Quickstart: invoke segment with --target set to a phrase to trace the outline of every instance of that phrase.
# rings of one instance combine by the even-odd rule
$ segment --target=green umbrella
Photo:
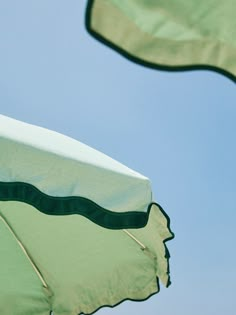
[[[236,20],[235,16],[236,8],[236,0],[203,0],[199,1],[193,0],[178,0],[172,1],[156,0],[89,0],[88,3],[86,19],[86,25],[90,34],[132,60],[146,66],[156,67],[160,69],[168,70],[209,69],[215,70],[224,74],[233,80],[236,80]]]
[[[101,153],[73,139],[49,130],[34,126],[0,115],[0,258],[0,314],[9,315],[48,315],[52,310],[54,315],[65,315],[90,314],[103,306],[113,306],[126,299],[143,300],[159,291],[159,278],[165,286],[170,285],[168,261],[169,257],[165,242],[173,237],[169,224],[169,219],[161,207],[152,200],[150,181],[145,177]]]

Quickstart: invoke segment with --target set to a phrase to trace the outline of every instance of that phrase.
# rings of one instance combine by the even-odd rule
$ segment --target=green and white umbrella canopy
[[[235,16],[236,8],[236,0],[203,0],[199,1],[193,0],[157,1],[137,0],[89,0],[87,9],[86,24],[88,30],[90,34],[132,60],[147,66],[155,67],[166,70],[182,70],[202,68],[216,70],[226,75],[231,79],[236,81],[236,20]]]
[[[55,315],[65,315],[90,314],[103,306],[113,306],[126,299],[143,300],[159,291],[159,278],[166,287],[170,284],[168,260],[169,256],[164,242],[174,237],[169,226],[169,219],[160,206],[152,201],[150,181],[145,177],[95,150],[75,140],[55,132],[14,120],[0,115],[0,275],[0,314],[9,315],[48,315],[52,310]]]

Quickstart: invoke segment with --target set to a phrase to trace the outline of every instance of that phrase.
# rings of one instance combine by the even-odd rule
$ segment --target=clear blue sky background
[[[236,227],[236,205],[235,201],[236,181],[236,150],[235,146],[236,126],[236,85],[227,78],[214,72],[202,71],[171,73],[148,69],[132,63],[96,41],[87,34],[84,27],[85,0],[70,1],[54,0],[49,1],[9,0],[0,2],[0,112],[11,117],[61,132],[79,140],[105,153],[152,179],[155,200],[160,203],[169,215],[176,238],[168,244],[172,257],[171,262],[172,285],[169,289],[162,288],[159,294],[142,303],[126,302],[113,309],[101,309],[97,315],[115,314],[184,315],[211,315],[234,314],[236,307],[235,291],[236,273],[235,233]]]

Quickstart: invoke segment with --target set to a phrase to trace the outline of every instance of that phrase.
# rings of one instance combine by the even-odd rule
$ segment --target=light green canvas
[[[48,315],[51,309],[55,315],[75,315],[81,312],[88,314],[105,305],[112,306],[126,299],[142,300],[159,291],[158,282],[159,277],[166,286],[169,278],[165,247],[163,241],[173,235],[168,231],[166,218],[161,213],[157,206],[153,206],[149,224],[145,228],[138,230],[128,230],[148,248],[144,249],[123,230],[112,230],[103,228],[93,223],[84,217],[76,215],[70,216],[46,216],[27,204],[8,201],[10,202],[0,202],[0,215],[4,216],[25,247],[43,276],[48,288],[44,288],[33,268],[8,230],[1,221],[1,255],[0,310],[1,314],[32,315]]]
[[[0,314],[9,315],[49,315],[50,311],[55,315],[67,315],[90,314],[104,306],[113,306],[126,299],[143,300],[159,291],[159,279],[166,286],[170,285],[168,261],[169,257],[165,242],[173,237],[169,224],[169,219],[161,207],[152,201],[150,180],[102,154],[74,140],[48,130],[0,116],[0,262]],[[93,183],[89,189],[89,182]],[[112,184],[112,189],[107,188]]]
[[[235,80],[236,74],[236,21],[235,17],[236,7],[236,2],[232,0],[220,1],[222,0],[204,0],[198,1],[192,0],[160,1],[132,0],[128,1],[124,0],[94,0],[89,2],[87,13],[87,28],[91,34],[133,60],[151,66],[159,66],[168,69],[185,69],[195,66],[210,66],[214,69],[224,72]]]

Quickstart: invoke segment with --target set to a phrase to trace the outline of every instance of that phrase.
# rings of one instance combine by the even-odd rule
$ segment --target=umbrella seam
[[[142,250],[146,249],[146,246],[141,242],[131,233],[125,229],[122,230],[137,243],[140,245]]]
[[[34,270],[40,280],[43,285],[43,287],[48,288],[48,286],[45,281],[37,266],[35,264],[22,243],[19,239],[10,225],[4,217],[0,213],[0,219],[6,226],[11,233],[14,238],[18,244],[24,254],[27,258]]]

